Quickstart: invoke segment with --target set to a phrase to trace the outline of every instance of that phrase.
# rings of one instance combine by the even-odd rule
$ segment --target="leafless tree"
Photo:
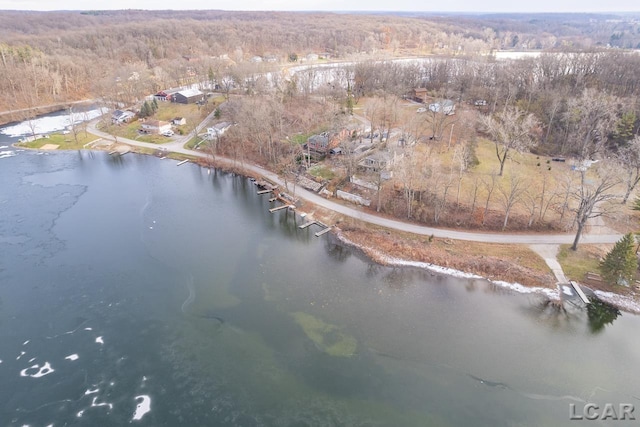
[[[623,172],[623,181],[626,188],[625,193],[622,199],[622,204],[626,204],[627,201],[631,193],[640,181],[640,136],[635,136],[631,141],[621,148],[619,150],[616,154],[616,158]]]
[[[607,141],[608,136],[613,129],[616,119],[616,112],[617,100],[605,93],[590,89],[585,89],[580,98],[574,98],[569,100],[563,123],[565,127],[567,147],[581,160],[595,159],[598,155],[602,155]]]
[[[499,186],[498,190],[502,197],[501,200],[505,214],[503,223],[502,230],[506,229],[511,211],[515,204],[520,201],[521,197],[526,190],[525,183],[523,179],[516,174],[511,174],[508,184],[504,184]]]
[[[490,174],[489,178],[485,180],[485,178],[481,179],[482,183],[486,190],[487,195],[485,203],[483,216],[482,221],[482,225],[484,225],[487,217],[490,200],[496,185],[497,181],[497,175],[494,174]]]
[[[611,207],[606,203],[620,197],[614,188],[622,182],[613,169],[611,164],[601,164],[594,170],[580,170],[580,183],[572,194],[572,197],[576,204],[572,209],[575,213],[576,233],[571,249],[576,250],[586,224],[589,219],[596,218],[605,215]]]
[[[485,131],[491,136],[495,145],[496,155],[499,161],[500,166],[498,175],[502,177],[505,163],[513,151],[521,152],[527,150],[537,144],[532,134],[538,125],[537,121],[532,115],[525,112],[516,107],[509,107],[493,116],[481,116],[480,122]]]

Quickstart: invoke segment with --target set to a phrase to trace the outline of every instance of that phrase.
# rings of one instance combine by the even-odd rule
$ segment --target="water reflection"
[[[591,332],[595,334],[602,332],[606,325],[612,324],[621,314],[619,310],[609,305],[594,297],[590,298],[590,304],[587,304],[588,327]]]

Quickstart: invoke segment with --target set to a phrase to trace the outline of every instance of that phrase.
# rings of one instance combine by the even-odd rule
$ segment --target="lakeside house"
[[[127,123],[131,121],[135,116],[135,113],[131,112],[132,111],[115,110],[112,114],[112,123],[116,124],[117,123]]]
[[[171,123],[163,121],[155,120],[147,120],[141,124],[141,128],[143,132],[153,134],[159,134],[171,131]]]

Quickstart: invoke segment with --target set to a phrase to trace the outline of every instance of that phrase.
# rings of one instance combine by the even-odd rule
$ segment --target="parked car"
[[[174,132],[172,130],[168,130],[164,132],[163,131],[162,135],[168,137],[170,137],[174,135]]]

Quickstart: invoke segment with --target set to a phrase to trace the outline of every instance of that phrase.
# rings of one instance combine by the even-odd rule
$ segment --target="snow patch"
[[[135,397],[136,401],[140,400],[137,405],[132,420],[141,420],[144,415],[150,411],[151,400],[148,395],[140,395]]]
[[[44,116],[29,120],[10,126],[0,129],[0,133],[4,134],[10,137],[17,137],[34,134],[32,133],[43,134],[65,129],[70,123],[70,114],[63,114],[52,116]],[[102,112],[99,108],[85,112],[79,113],[74,113],[75,123],[79,123],[83,121],[88,121],[100,116]]]
[[[595,290],[594,293],[599,299],[620,309],[626,311],[637,314],[640,314],[640,304],[632,299],[626,296],[620,295],[605,291]]]
[[[87,395],[89,395],[94,394],[99,392],[99,389],[97,388],[93,389],[87,389],[84,394]]]
[[[104,337],[100,336],[95,339],[95,342],[100,344],[104,344],[103,338]]]
[[[70,355],[65,357],[66,360],[74,361],[78,359],[79,358],[78,354],[72,354]]]
[[[12,157],[16,155],[14,151],[6,150],[2,151],[0,151],[0,159],[10,157]]]
[[[37,363],[28,368],[26,368],[20,371],[20,376],[25,377],[39,378],[54,372],[49,362],[45,362],[44,365],[40,366]],[[34,371],[32,370],[36,370],[38,371],[30,375],[29,371]]]
[[[562,285],[562,293],[565,295],[569,296],[573,296],[573,293],[570,287]]]

